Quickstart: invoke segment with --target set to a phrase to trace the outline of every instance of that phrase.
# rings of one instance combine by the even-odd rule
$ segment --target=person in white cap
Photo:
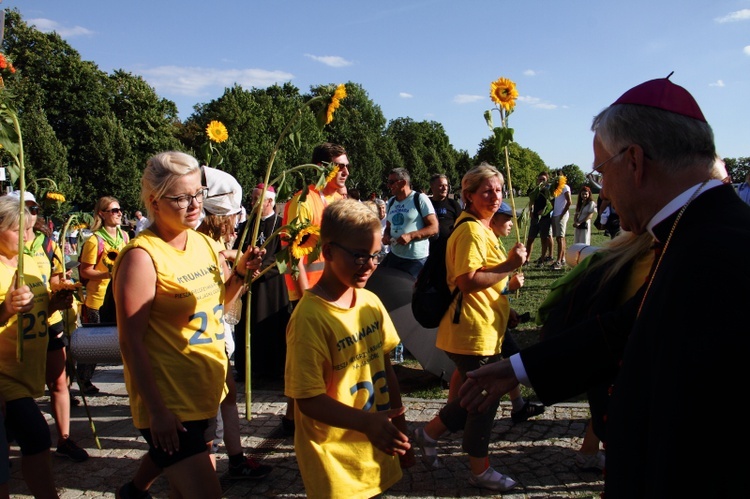
[[[90,455],[70,438],[70,407],[71,401],[66,368],[66,350],[63,338],[64,332],[63,316],[59,311],[54,311],[47,320],[49,341],[47,348],[46,383],[49,389],[51,410],[58,436],[55,456],[67,458],[75,462],[85,461]],[[64,259],[60,248],[50,236],[48,226],[39,220],[40,207],[32,193],[24,192],[24,200],[30,216],[26,221],[26,250],[34,259],[47,285],[48,291],[60,283],[65,272]],[[16,199],[20,199],[20,191],[14,191],[10,195]]]

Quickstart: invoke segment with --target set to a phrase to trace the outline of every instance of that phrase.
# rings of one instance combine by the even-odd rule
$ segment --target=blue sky
[[[1,8],[18,8],[25,21],[43,31],[57,31],[80,55],[108,73],[120,69],[143,76],[160,96],[175,101],[183,120],[193,112],[193,106],[219,97],[235,82],[248,89],[289,81],[305,93],[312,85],[351,81],[361,84],[388,120],[403,117],[442,123],[454,147],[474,154],[480,141],[489,134],[482,114],[493,105],[489,98],[489,84],[502,75],[516,82],[521,97],[509,121],[518,143],[537,152],[552,169],[573,163],[587,171],[592,161],[590,124],[593,116],[633,85],[674,72],[671,80],[693,93],[715,133],[719,153],[725,157],[750,157],[750,0],[714,0],[707,2],[688,0],[531,0],[523,1],[487,0],[314,1],[192,0],[133,0],[126,2],[99,0],[0,0]]]

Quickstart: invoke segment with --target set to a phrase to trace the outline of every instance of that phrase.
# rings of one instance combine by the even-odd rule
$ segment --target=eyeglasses
[[[626,146],[617,153],[613,155],[607,159],[597,165],[593,166],[592,173],[596,173],[601,174],[600,170],[605,164],[624,153],[626,151],[627,151],[630,146]]]
[[[390,186],[391,185],[400,181],[402,179],[390,179],[386,181],[386,184]]]
[[[194,199],[197,203],[202,204],[208,193],[208,188],[201,188],[197,193],[193,195],[185,194],[178,196],[163,196],[161,197],[175,202],[180,209],[184,209],[191,205]]]
[[[37,215],[39,212],[39,206],[30,206],[26,208],[28,209],[28,211],[33,215]]]
[[[347,168],[347,170],[350,170],[351,168],[351,164],[349,163],[343,164],[345,163],[333,163],[336,165],[340,167],[341,168]]]
[[[121,208],[111,208],[113,209],[106,210],[102,210],[102,211],[107,213],[118,214],[122,213],[122,212]]]
[[[372,254],[363,254],[354,252],[347,248],[335,242],[329,243],[334,246],[343,250],[354,257],[354,263],[361,266],[365,265],[372,259],[374,265],[379,265],[385,258],[387,254],[383,252],[380,252]]]

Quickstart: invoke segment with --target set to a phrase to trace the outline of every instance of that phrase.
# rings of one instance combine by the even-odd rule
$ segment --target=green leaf
[[[491,110],[486,110],[484,113],[484,117],[487,124],[490,130],[494,130],[493,120]]]
[[[511,128],[497,127],[493,130],[497,143],[498,150],[508,146],[513,140],[513,134],[514,130]]]

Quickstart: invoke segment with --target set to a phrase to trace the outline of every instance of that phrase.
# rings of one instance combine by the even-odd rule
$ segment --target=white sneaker
[[[414,438],[420,449],[421,459],[426,466],[433,469],[438,469],[442,467],[442,462],[437,458],[436,443],[438,442],[428,442],[425,435],[423,428],[417,428],[414,433]],[[427,449],[431,449],[431,455],[426,454]]]
[[[511,478],[496,471],[491,467],[490,467],[478,476],[471,474],[469,481],[470,485],[491,490],[504,492],[510,490],[516,486],[517,482]]]
[[[605,454],[601,451],[599,451],[595,454],[583,454],[580,452],[577,453],[575,459],[577,466],[583,470],[592,471],[603,471],[605,466]]]

